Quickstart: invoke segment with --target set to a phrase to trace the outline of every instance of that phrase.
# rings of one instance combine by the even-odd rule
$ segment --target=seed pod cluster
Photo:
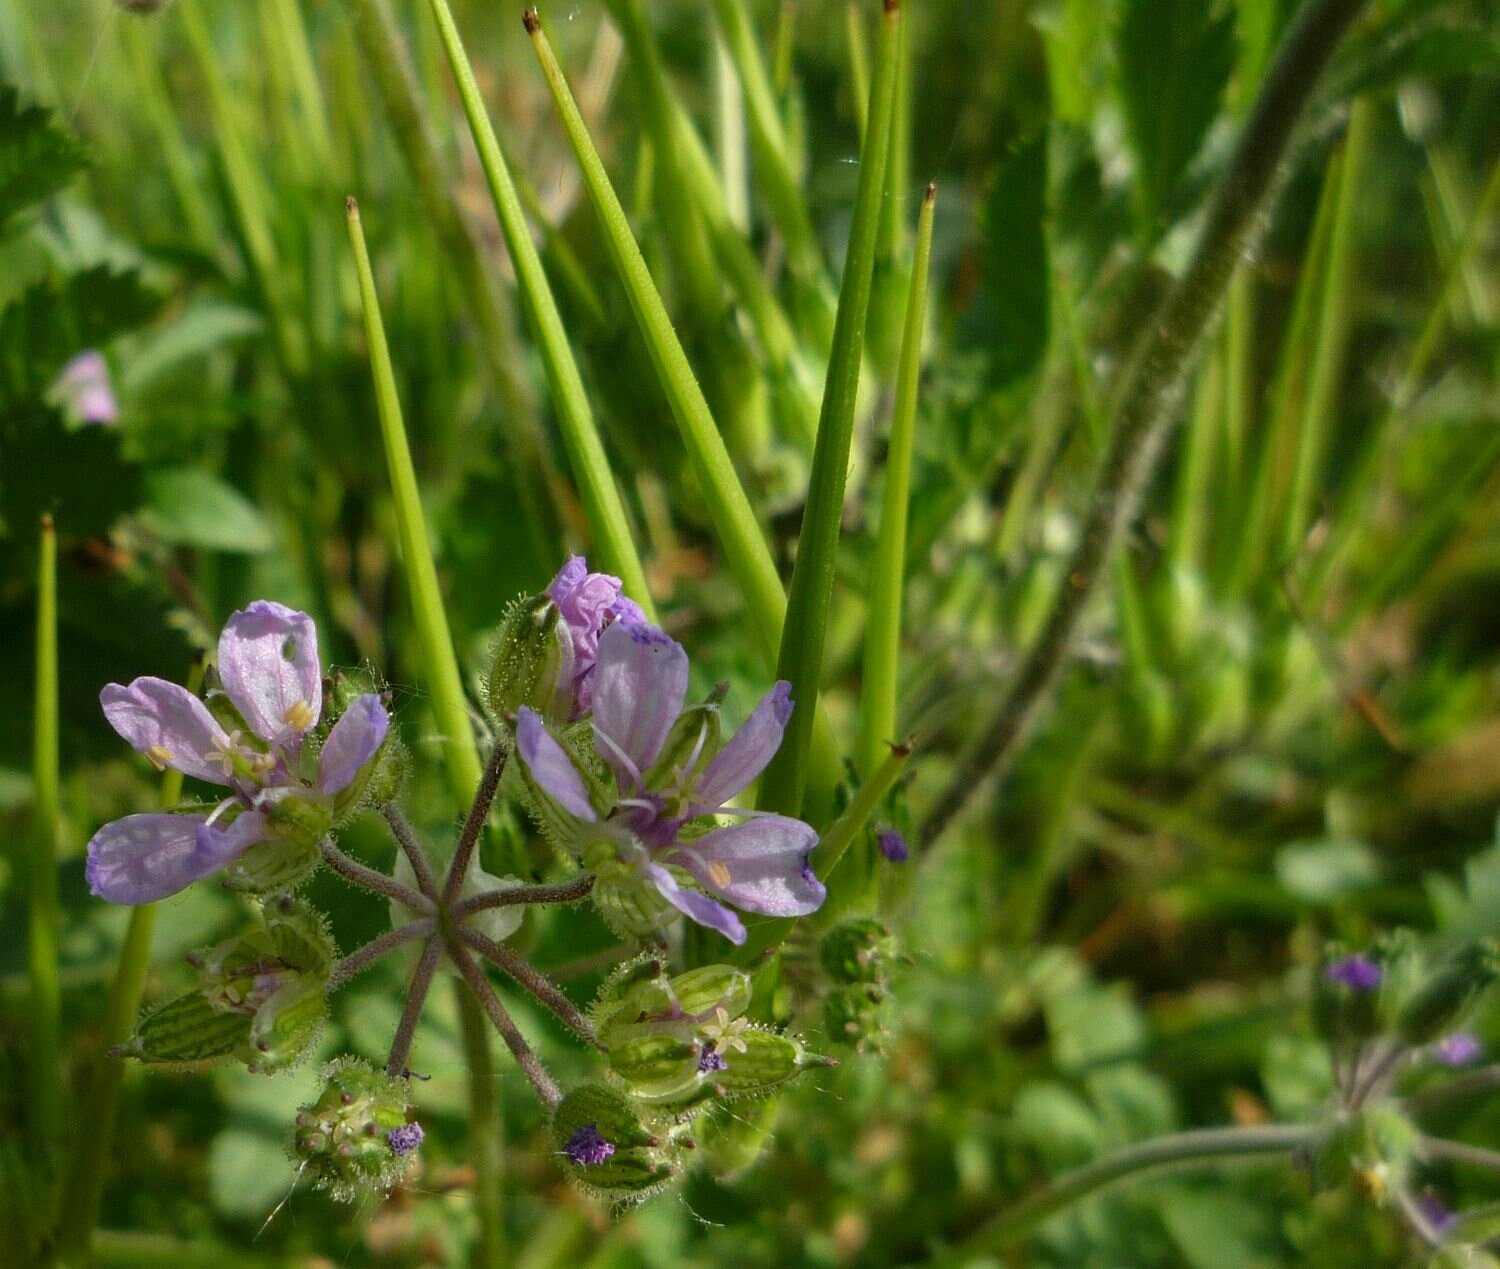
[[[422,1135],[408,1120],[409,1099],[406,1082],[386,1076],[358,1059],[346,1058],[331,1063],[325,1071],[323,1087],[317,1099],[299,1109],[289,1148],[294,1161],[306,1166],[314,1179],[315,1188],[328,1190],[336,1200],[347,1201],[366,1191],[391,1189],[406,1172]]]

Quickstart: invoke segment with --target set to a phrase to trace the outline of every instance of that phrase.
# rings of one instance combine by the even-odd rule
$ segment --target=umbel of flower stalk
[[[93,893],[114,903],[138,904],[161,899],[228,867],[231,882],[250,890],[282,889],[317,864],[319,840],[352,809],[362,790],[362,777],[386,740],[390,719],[378,694],[358,695],[317,744],[323,700],[316,632],[309,616],[268,601],[259,601],[232,615],[220,638],[216,666],[222,689],[204,702],[176,684],[149,677],[105,687],[100,700],[109,723],[158,769],[170,768],[228,791],[216,806],[128,816],[103,826],[88,844],[86,876]]]

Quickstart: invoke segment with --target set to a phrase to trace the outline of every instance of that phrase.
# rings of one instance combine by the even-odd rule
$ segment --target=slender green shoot
[[[929,184],[921,206],[906,317],[895,388],[895,403],[889,438],[880,524],[868,596],[868,611],[862,683],[861,726],[857,758],[862,775],[871,776],[879,763],[883,746],[895,733],[908,511],[923,336],[936,192],[936,187]]]
[[[791,717],[782,746],[763,777],[760,793],[762,806],[793,816],[800,812],[805,786],[815,704],[818,698],[834,580],[864,338],[885,187],[885,171],[890,145],[902,11],[897,0],[887,0],[877,47],[869,117],[817,439],[778,663],[778,676],[791,681],[793,697],[802,705]]]
[[[468,712],[461,673],[450,634],[425,523],[419,488],[408,444],[372,271],[356,200],[347,199],[348,227],[357,271],[370,359],[374,377],[381,438],[387,461],[399,537],[420,649],[433,709],[444,743],[446,774],[457,804],[467,805],[479,784],[482,770]]]
[[[620,577],[627,591],[651,617],[654,611],[643,565],[634,542],[625,508],[612,474],[596,422],[551,287],[538,254],[503,153],[486,110],[447,0],[431,0],[430,7],[452,71],[514,266],[518,284],[558,412],[559,423],[584,508],[596,541],[599,563]]]
[[[828,928],[846,914],[856,897],[865,892],[864,879],[857,877],[848,882],[835,872],[853,844],[865,830],[903,773],[913,751],[913,739],[909,737],[889,746],[885,758],[860,787],[849,807],[823,834],[810,860],[815,872],[829,887],[829,895],[823,906],[812,919],[818,928]]]
[[[57,859],[59,840],[59,727],[57,621],[57,548],[55,528],[49,515],[41,520],[35,638],[35,696],[34,700],[32,837],[28,873],[29,1040],[26,1065],[29,1089],[27,1101],[30,1147],[36,1163],[48,1172],[58,1149],[61,1126],[61,1072],[60,1043],[61,995],[58,960],[59,922]]]
[[[129,1039],[139,1009],[150,960],[157,905],[151,903],[134,906],[108,993],[99,1042],[98,1062],[81,1122],[89,1125],[89,1132],[78,1139],[62,1210],[68,1216],[58,1233],[64,1260],[85,1259],[94,1232],[110,1151],[119,1091],[126,1068],[123,1062],[106,1056],[110,1048]],[[160,806],[168,809],[182,799],[183,773],[168,768],[161,780]],[[187,691],[196,696],[203,682],[203,660],[195,660],[186,682]]]
[[[477,998],[462,981],[455,979],[453,986],[457,1006],[468,1084],[469,1112],[469,1148],[476,1177],[474,1191],[479,1227],[473,1262],[477,1269],[502,1269],[507,1262],[503,1202],[499,1181],[502,1168],[503,1125],[487,1021]]]
[[[867,126],[870,77],[868,41],[865,28],[864,13],[865,6],[858,0],[849,0],[846,8],[848,49],[852,102],[860,142],[862,146]]]

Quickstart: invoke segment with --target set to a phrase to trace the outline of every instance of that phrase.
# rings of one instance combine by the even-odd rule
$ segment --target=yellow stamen
[[[731,873],[727,866],[721,861],[716,860],[709,863],[707,869],[708,874],[713,883],[722,890],[731,883]]]
[[[287,709],[281,720],[297,731],[304,731],[311,726],[314,721],[313,711],[307,702],[299,700]]]
[[[164,771],[173,756],[172,751],[160,744],[153,744],[145,751],[145,755],[155,768],[159,771]]]

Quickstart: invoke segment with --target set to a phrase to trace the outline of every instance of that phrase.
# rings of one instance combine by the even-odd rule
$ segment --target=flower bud
[[[610,1069],[635,1092],[648,1097],[656,1093],[671,1094],[696,1081],[699,1074],[700,1046],[692,1040],[690,1025],[684,1023],[668,1024],[640,1023],[612,1028],[608,1054]]]
[[[721,1063],[711,1078],[720,1094],[729,1099],[764,1096],[813,1067],[829,1067],[839,1065],[835,1059],[812,1053],[794,1036],[754,1027],[748,1027],[738,1032],[733,1040],[715,1044],[714,1053]]]
[[[572,636],[556,602],[545,593],[514,602],[506,612],[495,641],[485,694],[491,715],[497,722],[513,715],[522,705],[530,707],[547,721],[562,724],[570,719],[575,704],[571,690],[574,657]]]
[[[1402,1039],[1411,1045],[1424,1045],[1436,1040],[1463,1020],[1481,993],[1493,983],[1500,972],[1500,964],[1493,941],[1487,940],[1466,945],[1450,954],[1415,990],[1401,1008],[1397,1022],[1397,1029]]]
[[[894,950],[894,942],[885,926],[874,918],[856,918],[840,924],[823,937],[820,947],[820,959],[824,969],[831,979],[840,984],[880,983],[885,981],[890,960]]]
[[[871,1047],[878,1047],[886,1033],[888,1008],[884,993],[868,984],[833,987],[824,999],[824,1029],[833,1042],[848,1044],[862,1051]]]
[[[343,1058],[329,1065],[324,1074],[324,1085],[318,1099],[300,1108],[291,1140],[291,1154],[312,1172],[316,1189],[327,1189],[338,1201],[348,1201],[368,1190],[389,1190],[405,1173],[422,1134],[408,1123],[408,1099],[406,1082],[386,1076],[356,1058]]]
[[[1381,963],[1364,954],[1344,954],[1334,946],[1326,954],[1315,975],[1311,1008],[1315,1030],[1325,1040],[1336,1042],[1370,1038],[1381,1031],[1381,988],[1385,973]]]
[[[194,1065],[209,1063],[228,1057],[248,1043],[252,1020],[244,1014],[225,1012],[215,1008],[201,991],[192,991],[148,1009],[138,1021],[130,1040],[110,1051],[114,1057],[131,1057],[148,1064]]]
[[[678,1172],[672,1141],[648,1130],[627,1095],[601,1084],[585,1084],[568,1093],[553,1112],[552,1137],[558,1160],[564,1171],[589,1193],[621,1203],[638,1202],[663,1188]]]

